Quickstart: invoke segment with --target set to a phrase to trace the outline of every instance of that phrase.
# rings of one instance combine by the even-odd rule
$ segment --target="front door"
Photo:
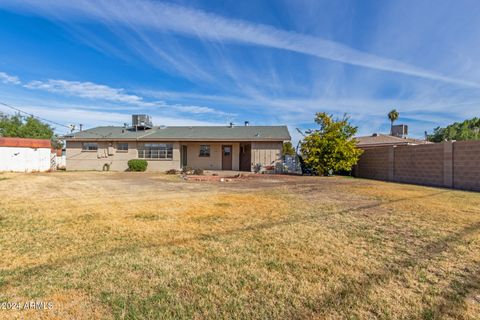
[[[232,170],[232,146],[230,145],[222,145],[222,170]]]
[[[240,146],[239,167],[240,171],[251,171],[251,144],[249,143],[241,143]]]
[[[183,168],[187,167],[187,147],[186,145],[182,145],[181,154],[181,159],[182,157],[181,161],[182,165]]]

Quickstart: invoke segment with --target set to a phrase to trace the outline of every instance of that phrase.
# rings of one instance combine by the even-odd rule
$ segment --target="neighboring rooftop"
[[[432,143],[425,140],[403,137],[405,138],[384,134],[372,134],[374,135],[366,136],[356,137],[357,142],[357,146],[362,148],[383,146],[398,145],[410,145],[427,144]]]
[[[51,141],[47,139],[34,139],[28,138],[6,137],[0,137],[0,147],[14,147],[37,148],[51,148]]]
[[[127,128],[119,126],[102,126],[74,133],[65,137],[66,140],[134,140],[150,141],[152,140],[163,141],[263,141],[284,141],[291,140],[291,137],[286,126],[168,126],[170,127],[155,126],[150,129],[137,131],[133,128]]]

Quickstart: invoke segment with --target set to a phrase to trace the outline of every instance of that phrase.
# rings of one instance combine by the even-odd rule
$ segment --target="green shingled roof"
[[[286,126],[240,126],[236,127],[222,126],[182,126],[156,127],[146,130],[140,130],[136,131],[130,128],[109,126],[98,127],[75,133],[64,138],[67,140],[124,140],[144,140],[187,141],[281,141],[292,140]]]

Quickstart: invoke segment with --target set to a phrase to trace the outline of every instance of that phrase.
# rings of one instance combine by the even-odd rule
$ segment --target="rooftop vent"
[[[232,122],[230,122],[229,127],[232,128],[234,127],[234,123]]]
[[[136,115],[132,115],[132,125],[135,130],[144,130],[149,129],[153,127],[150,116],[148,115],[142,114],[138,114]]]
[[[373,132],[372,137],[377,137],[378,135],[378,133],[374,133]]]
[[[244,122],[245,126],[249,126],[249,121],[246,121]]]

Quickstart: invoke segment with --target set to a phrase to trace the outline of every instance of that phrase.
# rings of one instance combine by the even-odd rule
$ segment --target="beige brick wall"
[[[401,146],[394,148],[394,181],[398,182],[437,186],[443,186],[443,144],[433,144],[431,145]]]
[[[411,146],[383,147],[373,148],[365,150],[354,170],[354,175],[357,177],[416,184],[480,191],[480,141],[463,141],[461,142],[447,142],[434,144]]]
[[[471,141],[465,142],[455,142],[453,148],[453,182],[455,187],[461,189],[473,190],[480,191],[480,141]]]
[[[388,165],[388,159],[389,147],[381,147],[373,149],[366,149],[362,155],[355,169],[355,176],[363,178],[366,178],[382,180],[389,180],[388,177],[389,170]]]

